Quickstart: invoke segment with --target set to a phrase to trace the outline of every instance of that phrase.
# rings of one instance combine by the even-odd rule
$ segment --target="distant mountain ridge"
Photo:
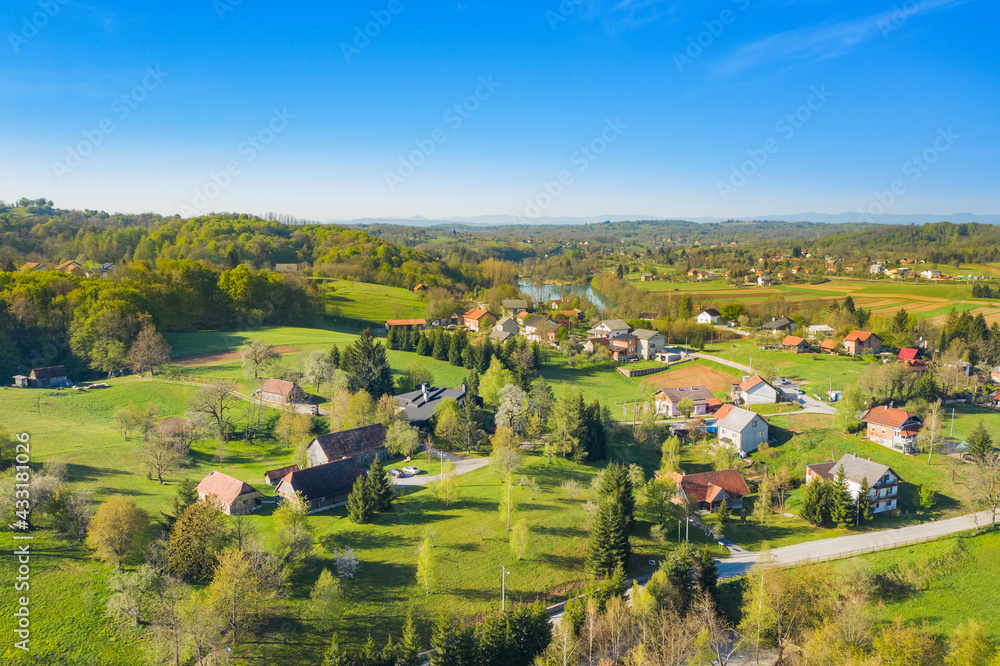
[[[956,213],[944,215],[930,214],[891,214],[873,215],[844,212],[839,214],[819,213],[775,214],[734,218],[716,217],[694,217],[639,215],[608,215],[584,217],[541,217],[529,219],[506,215],[486,215],[470,217],[457,216],[444,218],[430,218],[415,216],[406,218],[382,217],[330,220],[329,223],[352,225],[368,225],[383,224],[417,226],[432,226],[454,224],[474,226],[489,226],[527,224],[532,226],[555,225],[580,225],[626,221],[683,221],[699,223],[715,223],[730,220],[748,221],[809,222],[825,224],[866,223],[906,225],[948,221],[954,224],[976,223],[1000,225],[1000,214],[977,215],[970,213]]]

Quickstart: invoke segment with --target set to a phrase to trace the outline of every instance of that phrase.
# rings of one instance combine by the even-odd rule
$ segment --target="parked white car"
[[[421,473],[420,469],[414,466],[409,466],[402,468],[403,472],[409,475],[417,475]]]

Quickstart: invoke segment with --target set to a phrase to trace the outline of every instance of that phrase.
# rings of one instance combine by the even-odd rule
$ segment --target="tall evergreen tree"
[[[872,501],[870,494],[871,489],[866,475],[862,480],[857,497],[855,501],[856,517],[856,523],[867,522],[871,520],[873,516]]]
[[[438,360],[447,360],[449,351],[449,345],[444,332],[438,331],[433,342],[433,357]]]
[[[842,529],[848,525],[852,517],[851,512],[854,507],[848,491],[844,467],[841,464],[838,469],[830,491],[831,495],[830,515],[832,521],[836,523],[838,527]]]
[[[349,518],[352,522],[359,524],[364,524],[370,522],[376,511],[376,499],[372,490],[371,486],[366,477],[362,475],[357,478],[348,497],[347,507]]]
[[[394,382],[388,361],[385,347],[382,343],[375,340],[370,329],[365,329],[354,344],[351,356],[351,366],[348,372],[348,380],[349,390],[353,393],[363,390],[367,391],[375,401],[383,395],[390,395],[394,393]]]
[[[827,517],[826,513],[826,496],[825,483],[820,480],[813,480],[805,485],[802,492],[802,505],[801,516],[813,525],[818,526],[822,525],[825,521]]]
[[[611,463],[603,472],[598,495],[598,507],[592,527],[587,562],[589,570],[598,573],[609,573],[618,566],[627,567],[631,552],[631,546],[629,538],[634,518],[634,502],[633,485],[627,469],[623,464]]]
[[[479,657],[474,627],[466,626],[453,627],[449,621],[442,615],[434,627],[431,642],[434,651],[429,655],[430,666],[479,666]]]
[[[415,348],[418,355],[425,356],[430,356],[432,352],[432,345],[429,340],[427,335],[420,334]]]
[[[374,501],[374,508],[376,513],[381,513],[391,509],[391,505],[395,498],[395,495],[382,461],[381,457],[376,456],[369,469],[367,479]]]

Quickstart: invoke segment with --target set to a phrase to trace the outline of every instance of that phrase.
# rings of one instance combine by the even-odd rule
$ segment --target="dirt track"
[[[230,362],[241,360],[241,354],[239,350],[235,351],[196,355],[183,357],[172,362],[173,364],[182,367],[191,367],[217,365]],[[273,349],[280,354],[293,353],[300,351],[298,348],[287,346],[277,346]]]
[[[672,388],[704,385],[712,391],[729,390],[733,381],[738,381],[735,377],[721,371],[699,365],[684,363],[667,371],[643,377],[642,381],[650,383],[658,388]]]

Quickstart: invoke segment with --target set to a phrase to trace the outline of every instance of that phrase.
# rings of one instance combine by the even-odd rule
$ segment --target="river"
[[[522,280],[517,284],[520,290],[531,297],[535,302],[559,299],[571,299],[578,296],[584,296],[603,310],[610,305],[610,301],[598,293],[590,286],[550,284],[536,284],[527,280]]]

